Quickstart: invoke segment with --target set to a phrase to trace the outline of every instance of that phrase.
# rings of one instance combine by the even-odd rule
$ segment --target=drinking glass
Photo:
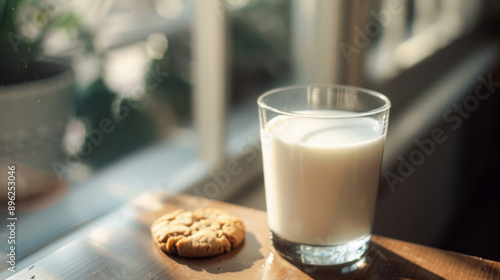
[[[267,211],[273,245],[278,252],[287,259],[313,265],[338,265],[358,262],[363,259],[367,251],[370,239],[384,143],[388,124],[390,102],[387,97],[377,92],[361,88],[338,85],[302,85],[275,89],[261,95],[258,99]]]

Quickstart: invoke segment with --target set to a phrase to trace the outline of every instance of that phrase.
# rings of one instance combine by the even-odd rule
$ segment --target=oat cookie
[[[225,211],[214,208],[204,208],[191,211],[187,211],[180,209],[163,216],[154,221],[151,227],[151,231],[153,239],[158,247],[167,253],[187,257],[203,257],[216,255],[228,252],[235,248],[243,241],[245,234],[245,229],[242,222]]]

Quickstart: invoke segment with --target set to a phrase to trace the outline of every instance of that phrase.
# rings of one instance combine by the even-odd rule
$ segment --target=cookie
[[[212,256],[228,252],[240,245],[244,238],[245,234],[245,228],[242,221],[232,216],[227,212],[216,208],[204,208],[191,211],[187,211],[180,209],[163,216],[154,221],[151,227],[152,236],[154,241],[159,248],[169,254],[175,254],[185,257],[201,257]]]

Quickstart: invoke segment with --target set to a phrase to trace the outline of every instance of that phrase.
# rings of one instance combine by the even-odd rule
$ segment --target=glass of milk
[[[335,265],[355,263],[362,261],[368,248],[379,180],[383,148],[388,124],[390,101],[386,96],[370,90],[348,86],[334,85],[303,85],[276,89],[262,94],[258,100],[268,220],[273,245],[280,254],[288,259],[314,265]]]

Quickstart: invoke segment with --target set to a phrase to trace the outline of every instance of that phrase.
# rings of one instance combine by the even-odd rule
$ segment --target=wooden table
[[[25,269],[14,274],[10,279],[65,279],[119,280],[126,279],[244,279],[393,279],[500,279],[500,263],[457,253],[436,249],[378,236],[373,236],[366,263],[356,271],[343,273],[336,267],[315,267],[288,262],[275,252],[269,240],[269,232],[265,212],[255,210],[221,202],[183,195],[175,195],[162,191],[157,191],[142,195],[129,205],[107,217],[72,241],[54,251]],[[152,221],[166,212],[181,208],[190,210],[207,205],[224,209],[243,220],[247,228],[246,238],[243,244],[232,252],[211,258],[191,259],[166,255],[154,246],[150,236],[149,227]]]

